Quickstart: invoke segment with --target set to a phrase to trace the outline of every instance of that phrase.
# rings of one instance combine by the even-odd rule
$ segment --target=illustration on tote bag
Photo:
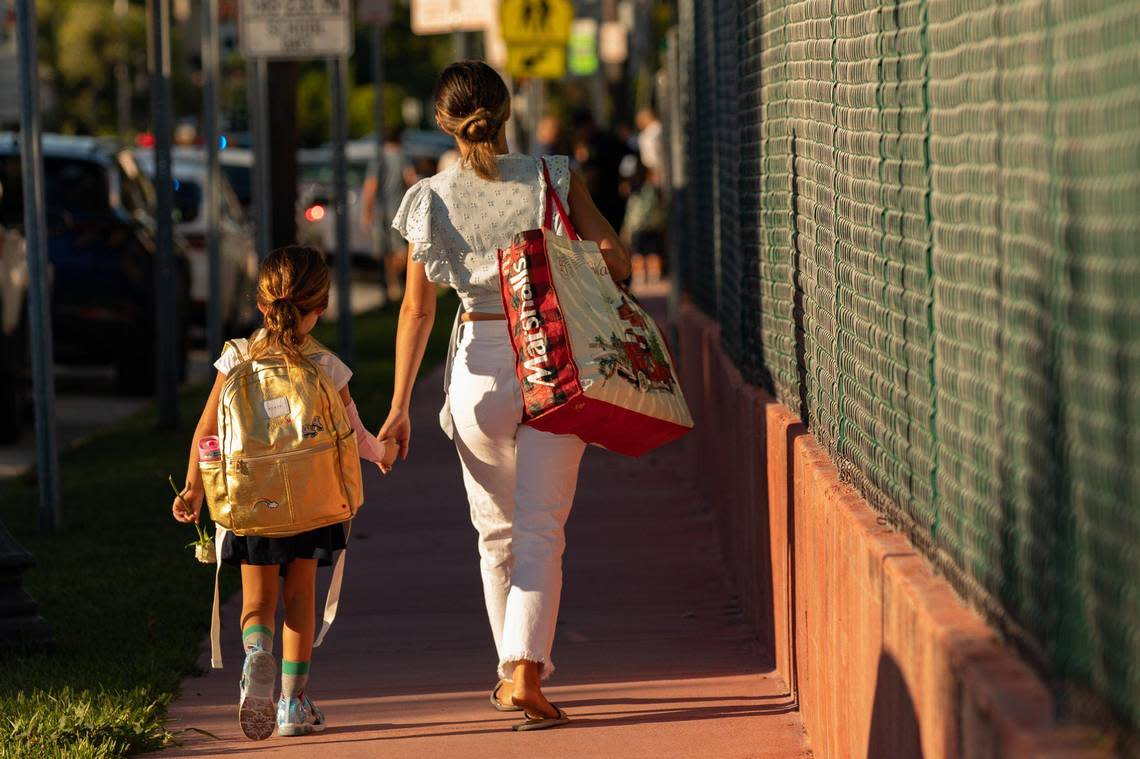
[[[616,311],[627,326],[622,336],[612,333],[609,338],[598,336],[590,344],[600,351],[595,358],[604,379],[608,380],[616,376],[628,382],[642,392],[664,392],[673,393],[676,386],[671,365],[664,347],[654,332],[650,330],[640,312],[632,307],[627,298],[623,295],[621,304]]]

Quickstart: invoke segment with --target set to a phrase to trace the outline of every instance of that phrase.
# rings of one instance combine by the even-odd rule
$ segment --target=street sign
[[[391,20],[391,0],[358,0],[357,9],[357,18],[360,24],[364,24],[383,27],[388,25]]]
[[[239,5],[241,53],[248,58],[298,59],[339,57],[351,55],[353,49],[352,0],[244,0]]]
[[[628,59],[628,41],[629,31],[627,26],[619,21],[603,23],[600,36],[599,52],[601,60],[608,64],[620,64]]]
[[[527,45],[509,44],[507,48],[507,71],[512,77],[526,78],[559,79],[565,76],[567,67],[566,45]]]
[[[571,29],[568,50],[568,68],[571,75],[578,76],[590,76],[596,73],[599,67],[598,48],[598,24],[596,20],[591,18],[574,19]]]
[[[495,0],[412,0],[411,9],[411,25],[413,33],[420,35],[442,34],[461,31],[482,31],[495,14],[497,4]]]
[[[500,15],[502,37],[509,45],[518,44],[531,46],[550,45],[565,46],[570,36],[570,29],[574,16],[573,4],[568,0],[502,0]]]

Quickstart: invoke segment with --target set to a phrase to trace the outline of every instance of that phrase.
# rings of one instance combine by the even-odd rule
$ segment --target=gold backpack
[[[328,350],[309,337],[301,348],[302,360],[277,354],[249,358],[236,343],[228,343],[242,360],[227,375],[219,398],[218,433],[222,459],[199,463],[211,518],[216,524],[241,536],[285,537],[351,519],[363,502],[362,476],[355,435],[339,393],[311,356]]]

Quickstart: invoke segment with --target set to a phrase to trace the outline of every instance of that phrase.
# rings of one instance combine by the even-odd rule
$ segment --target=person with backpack
[[[230,341],[214,365],[219,372],[194,434],[184,489],[175,500],[172,513],[179,522],[198,522],[204,496],[218,529],[217,559],[241,569],[243,598],[241,625],[245,656],[240,685],[239,722],[246,737],[262,741],[275,731],[282,736],[305,735],[325,728],[325,717],[306,693],[315,632],[315,578],[317,566],[328,566],[339,551],[319,642],[335,614],[346,545],[346,525],[363,499],[359,457],[374,461],[386,474],[395,460],[397,447],[383,444],[364,429],[348,389],[351,369],[308,335],[328,305],[330,275],[321,252],[309,247],[289,246],[273,251],[260,266],[256,301],[265,325],[249,338]],[[283,578],[285,616],[282,643],[281,696],[274,708],[276,673],[273,646],[279,575]],[[213,666],[221,667],[217,588],[212,634]]]

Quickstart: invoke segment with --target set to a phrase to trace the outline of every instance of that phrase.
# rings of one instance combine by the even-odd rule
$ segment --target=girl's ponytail
[[[255,356],[270,353],[279,353],[299,358],[305,338],[300,332],[300,324],[303,318],[314,311],[324,310],[327,306],[330,281],[328,268],[321,253],[313,248],[302,246],[288,246],[273,251],[261,265],[258,280],[257,302],[264,316],[264,331],[254,343],[251,352]]]

